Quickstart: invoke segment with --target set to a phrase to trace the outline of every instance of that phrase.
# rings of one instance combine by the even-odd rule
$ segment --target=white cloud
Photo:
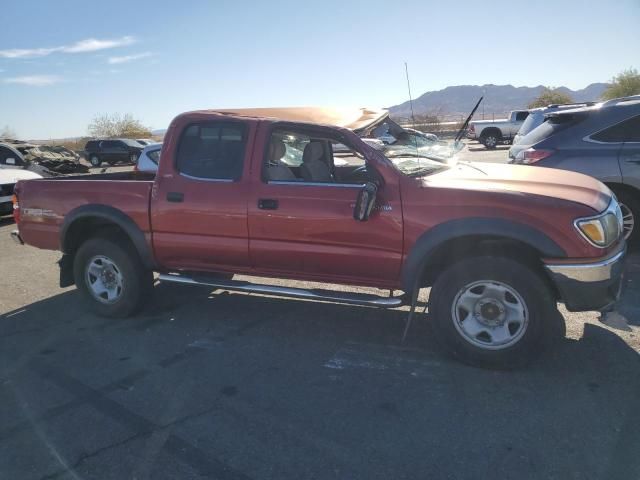
[[[133,44],[135,42],[135,38],[131,36],[125,36],[118,39],[110,40],[87,39],[79,41],[72,45],[62,47],[62,51],[66,53],[81,53],[90,52],[107,49],[125,46]]]
[[[27,58],[44,57],[56,52],[67,53],[83,53],[125,46],[135,43],[135,38],[131,36],[125,36],[115,39],[107,40],[91,39],[84,39],[72,44],[55,47],[24,49],[10,49],[0,50],[0,58]]]
[[[41,87],[50,85],[61,82],[63,80],[59,77],[54,75],[33,75],[31,76],[25,76],[8,78],[4,79],[5,83],[19,84],[23,85]]]
[[[16,49],[0,50],[0,57],[13,59],[14,58],[29,58],[46,56],[54,52],[59,50],[59,48],[36,48],[34,49]]]
[[[149,57],[153,55],[151,52],[143,52],[143,53],[128,55],[127,56],[111,57],[107,60],[109,64],[118,64],[125,63],[145,58]]]

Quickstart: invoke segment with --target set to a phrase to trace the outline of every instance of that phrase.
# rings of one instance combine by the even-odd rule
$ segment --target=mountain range
[[[499,85],[488,84],[480,86],[472,85],[449,86],[441,90],[427,92],[413,100],[414,115],[434,114],[443,115],[467,115],[481,96],[485,96],[480,108],[489,113],[503,113],[512,110],[525,108],[533,100],[538,97],[545,87],[541,85],[533,87],[515,87],[511,85]],[[566,93],[576,102],[589,101],[597,101],[609,84],[603,83],[593,83],[583,89],[575,91],[563,86],[558,88],[561,92]],[[407,101],[400,104],[389,107],[391,116],[397,118],[407,118],[411,116],[411,103]]]

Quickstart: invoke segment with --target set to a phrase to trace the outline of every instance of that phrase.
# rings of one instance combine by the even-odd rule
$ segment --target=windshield
[[[425,142],[416,142],[412,144],[402,144],[398,143],[391,145],[387,145],[382,149],[382,153],[392,162],[394,166],[404,174],[410,176],[420,176],[429,175],[438,171],[449,168],[457,162],[456,154],[465,146],[462,142],[446,141],[440,140],[436,142],[431,141]],[[412,137],[412,139],[419,137]]]

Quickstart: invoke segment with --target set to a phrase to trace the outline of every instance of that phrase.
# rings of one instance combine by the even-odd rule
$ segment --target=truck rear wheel
[[[557,317],[556,302],[544,281],[530,268],[512,259],[493,256],[484,256],[464,259],[452,265],[438,277],[430,293],[429,309],[436,333],[454,357],[467,364],[482,367],[507,369],[519,367],[527,363],[543,349],[543,335],[552,333],[552,323]]]
[[[479,140],[487,149],[495,149],[500,141],[501,137],[498,132],[493,131],[488,132],[483,132]]]
[[[101,316],[116,318],[125,318],[135,313],[141,306],[146,295],[150,290],[153,284],[152,272],[144,268],[137,254],[132,247],[114,238],[93,238],[83,243],[77,252],[74,261],[74,279],[83,301],[91,311]]]

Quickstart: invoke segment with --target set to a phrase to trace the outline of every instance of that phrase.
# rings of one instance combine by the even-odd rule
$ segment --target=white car
[[[41,175],[31,171],[18,169],[2,168],[0,171],[0,216],[11,215],[13,212],[12,196],[13,198],[15,184],[20,180],[25,180],[43,178]]]
[[[157,172],[160,156],[162,145],[162,143],[155,143],[145,147],[142,152],[138,158],[135,170],[141,172],[148,172],[153,173]]]

